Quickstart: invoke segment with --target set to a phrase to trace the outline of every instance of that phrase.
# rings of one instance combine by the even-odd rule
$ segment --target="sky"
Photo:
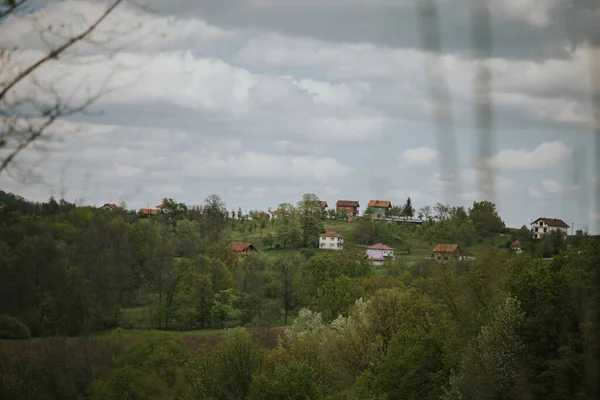
[[[142,4],[120,4],[89,41],[78,45],[15,87],[13,97],[36,95],[40,102],[53,100],[39,82],[76,104],[95,94],[102,94],[87,112],[58,120],[36,145],[21,153],[9,170],[0,174],[0,188],[40,202],[53,196],[92,205],[125,201],[130,208],[155,206],[166,196],[190,204],[201,204],[209,194],[220,194],[229,209],[274,209],[282,202],[296,203],[303,193],[313,193],[333,206],[338,199],[360,200],[363,210],[370,199],[385,199],[401,205],[409,195],[415,208],[440,202],[468,206],[479,200],[493,200],[508,226],[519,227],[541,217],[560,218],[576,228],[598,232],[600,213],[594,194],[598,187],[597,148],[592,94],[600,92],[599,75],[600,51],[593,48],[600,43],[600,4],[595,0],[508,0],[491,4],[491,31],[485,30],[471,18],[477,1],[426,0],[437,7],[440,48],[424,45],[437,26],[422,21],[415,0],[146,0]],[[4,80],[98,16],[107,5],[102,1],[46,1],[0,21],[0,48],[10,49],[10,67],[0,70]],[[491,146],[480,152],[482,134],[477,127],[475,84],[480,68],[488,68],[491,78],[492,125]],[[491,34],[491,44],[484,53],[474,50],[474,44]],[[446,120],[434,117],[445,103]]]

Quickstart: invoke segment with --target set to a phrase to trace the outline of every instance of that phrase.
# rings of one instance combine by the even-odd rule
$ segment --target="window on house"
[[[547,228],[544,228],[544,233],[548,232],[547,231]]]
[[[448,260],[448,255],[444,255],[444,260],[448,261],[446,260]]]

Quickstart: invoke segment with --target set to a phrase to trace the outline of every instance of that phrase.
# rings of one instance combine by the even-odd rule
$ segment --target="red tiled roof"
[[[320,237],[334,237],[341,238],[343,239],[344,237],[338,233],[336,232],[328,231],[323,234],[320,235]]]
[[[327,208],[328,206],[327,202],[325,201],[320,201],[321,207],[323,208]]]
[[[517,240],[516,240],[509,246],[512,248],[520,248],[520,242]]]
[[[104,204],[101,208],[107,207],[107,206],[112,209],[116,209],[120,208],[116,205],[112,203],[108,203]]]
[[[549,226],[552,227],[569,228],[569,225],[564,222],[563,220],[554,218],[538,218],[534,223],[540,220],[541,220]]]
[[[452,253],[456,250],[460,248],[457,244],[438,244],[434,247],[433,252],[436,253]]]
[[[156,209],[147,208],[143,208],[138,211],[144,215],[155,215],[160,213],[160,210]]]
[[[392,250],[394,249],[381,243],[378,243],[374,245],[368,247],[368,249],[385,250]]]
[[[391,201],[385,200],[370,200],[368,204],[368,207],[382,207],[387,208],[391,207]]]
[[[368,260],[377,261],[384,261],[387,259],[383,258],[371,258]]]
[[[243,251],[249,247],[250,247],[255,250],[257,249],[250,243],[240,242],[233,242],[229,244],[228,247],[237,252],[239,252]]]
[[[269,212],[273,215],[279,213],[280,211],[281,210],[277,209]]]
[[[336,206],[341,207],[359,207],[359,201],[349,200],[339,200],[336,202]]]

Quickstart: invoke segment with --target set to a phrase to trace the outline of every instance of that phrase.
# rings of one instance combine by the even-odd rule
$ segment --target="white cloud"
[[[179,18],[158,16],[145,12],[141,7],[131,6],[124,2],[109,15],[90,36],[96,44],[87,41],[81,41],[68,50],[66,54],[94,54],[114,49],[138,52],[157,52],[165,49],[183,46],[199,51],[214,50],[214,46],[227,41],[235,40],[238,36],[236,32],[224,30],[196,18]],[[83,31],[105,11],[107,6],[101,2],[78,0],[68,0],[57,2],[51,2],[44,8],[32,15],[8,16],[0,25],[0,46],[7,48],[25,48],[41,50],[48,50],[48,45],[56,47],[64,42],[64,38]]]
[[[502,150],[494,156],[481,162],[492,168],[507,170],[541,170],[561,165],[571,156],[573,149],[564,144],[561,140],[560,141],[544,142],[539,146],[533,150],[521,149],[508,149]]]
[[[551,198],[559,195],[566,194],[571,194],[579,192],[581,190],[581,186],[577,185],[564,186],[555,180],[549,179],[544,179],[539,186],[530,186],[528,189],[528,193],[530,197],[537,198]]]
[[[439,153],[437,150],[427,147],[416,147],[418,148],[408,149],[403,151],[398,157],[398,167],[402,169],[417,167],[429,167],[433,166],[435,160],[439,157]]]
[[[399,189],[393,189],[386,193],[386,196],[391,199],[393,204],[403,204],[409,196],[410,196],[413,207],[418,208],[427,205],[432,205],[436,203],[439,199],[428,193],[419,190],[411,189],[413,190]]]
[[[201,156],[194,154],[184,154],[180,156],[182,163],[182,174],[192,177],[217,180],[224,179],[246,179],[265,180],[277,182],[317,182],[321,183],[332,182],[343,178],[352,171],[352,168],[343,164],[331,157],[318,157],[305,155],[291,156],[280,156],[253,152],[249,152],[239,155],[223,155],[215,154],[211,151],[207,151]]]
[[[524,21],[534,27],[545,27],[553,23],[551,15],[554,8],[560,4],[560,0],[507,0],[493,4],[509,16],[515,19]]]

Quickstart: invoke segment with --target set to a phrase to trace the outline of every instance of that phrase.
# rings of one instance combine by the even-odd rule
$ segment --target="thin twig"
[[[124,0],[116,0],[111,4],[99,18],[82,33],[69,39],[66,43],[53,50],[26,69],[14,78],[0,93],[0,101],[4,98],[8,91],[23,79],[32,73],[41,66],[53,59],[55,59],[61,54],[76,43],[86,38],[89,34],[95,30],[100,23],[106,19],[106,17]]]

